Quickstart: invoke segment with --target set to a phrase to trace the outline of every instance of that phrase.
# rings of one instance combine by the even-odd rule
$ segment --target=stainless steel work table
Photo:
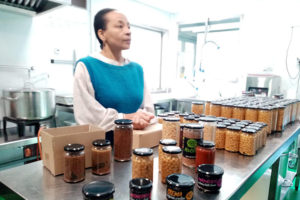
[[[114,198],[118,200],[122,200],[129,199],[129,181],[131,178],[131,162],[126,162],[122,163],[113,161],[111,174],[104,176],[97,176],[92,174],[90,169],[86,169],[86,179],[82,182],[74,184],[64,183],[62,175],[56,177],[52,176],[48,170],[44,168],[41,161],[2,171],[0,171],[0,181],[14,191],[26,199],[32,200],[36,199],[40,200],[45,199],[49,200],[54,199],[62,199],[67,200],[82,199],[81,189],[83,185],[91,181],[98,180],[106,180],[115,184],[116,190]],[[206,194],[199,191],[195,186],[194,191],[195,199],[239,199],[259,178],[265,171],[275,163],[284,151],[298,136],[300,132],[299,122],[289,125],[283,133],[278,133],[268,136],[267,145],[258,152],[256,156],[252,157],[244,156],[237,153],[232,153],[221,150],[217,151],[216,158],[216,164],[222,167],[224,171],[222,188],[218,194]],[[154,171],[154,178],[152,194],[152,199],[157,200],[161,200],[165,199],[166,190],[166,186],[161,183],[158,171],[157,147],[155,148]],[[183,167],[183,173],[188,174],[196,178],[196,175],[193,170]]]

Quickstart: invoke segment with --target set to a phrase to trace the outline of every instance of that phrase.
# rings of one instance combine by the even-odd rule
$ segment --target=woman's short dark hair
[[[94,28],[96,36],[100,44],[101,49],[103,49],[103,41],[99,38],[98,33],[97,33],[99,29],[106,30],[106,26],[107,22],[105,18],[105,15],[110,12],[112,11],[116,11],[114,10],[116,9],[107,8],[103,9],[99,11],[98,12],[95,16],[94,19]]]

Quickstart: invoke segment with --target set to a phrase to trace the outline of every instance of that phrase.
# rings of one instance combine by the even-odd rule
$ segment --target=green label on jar
[[[183,156],[187,158],[193,158],[193,160],[196,156],[196,151],[197,143],[202,139],[193,139],[185,137],[183,139]]]

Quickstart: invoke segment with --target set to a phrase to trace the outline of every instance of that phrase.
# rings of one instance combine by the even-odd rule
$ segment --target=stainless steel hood
[[[61,6],[67,5],[71,5],[73,1],[69,0],[0,0],[0,10],[4,10],[10,12],[18,13],[19,14],[33,16],[50,11]]]

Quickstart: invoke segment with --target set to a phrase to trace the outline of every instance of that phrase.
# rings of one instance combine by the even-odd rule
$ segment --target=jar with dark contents
[[[65,163],[64,164],[64,181],[70,183],[74,183],[82,181],[85,179],[85,158],[84,145],[80,144],[69,144],[64,147],[65,154],[64,159]]]
[[[185,174],[171,174],[166,178],[167,184],[167,189],[166,194],[167,200],[192,200],[194,196],[194,188],[195,182],[193,178],[193,177],[190,176]]]
[[[128,119],[117,119],[119,120],[115,120],[114,139],[114,159],[117,161],[121,161],[121,162],[125,161],[129,161],[131,159],[132,151],[133,130],[133,128],[132,121]]]
[[[198,180],[197,185],[199,189],[200,190],[204,192],[211,193],[215,193],[219,191],[222,185],[222,177],[224,173],[224,170],[220,167],[216,165],[208,164],[203,164],[199,166],[198,167]]]
[[[176,146],[177,144],[177,142],[175,140],[171,139],[161,139],[159,145],[158,149],[159,163],[159,173],[161,170],[161,161],[163,152],[162,149],[165,146]]]
[[[152,182],[151,180],[143,178],[134,178],[136,179],[132,179],[129,183],[130,193],[130,200],[151,200]]]
[[[92,155],[92,173],[95,174],[100,175],[104,175],[110,173],[111,157],[111,151],[112,149],[110,144],[111,144],[109,140],[95,140],[94,142],[93,140]]]
[[[176,146],[166,146],[164,147],[163,148],[163,152],[161,162],[161,181],[162,183],[166,183],[166,177],[172,174],[177,173],[181,173],[182,171],[182,151],[180,147]]]
[[[204,142],[199,142],[197,147],[196,150],[196,166],[198,166],[202,164],[214,164],[215,162],[215,151],[216,151],[215,147],[215,143],[208,141],[202,141]],[[197,172],[197,169],[196,170]]]
[[[146,178],[152,180],[153,180],[153,150],[149,148],[138,148],[133,150],[132,165],[132,179],[139,178]]]
[[[113,195],[115,191],[115,189],[114,184],[107,181],[94,181],[84,185],[82,189],[83,199],[86,200],[112,200],[114,199]]]

